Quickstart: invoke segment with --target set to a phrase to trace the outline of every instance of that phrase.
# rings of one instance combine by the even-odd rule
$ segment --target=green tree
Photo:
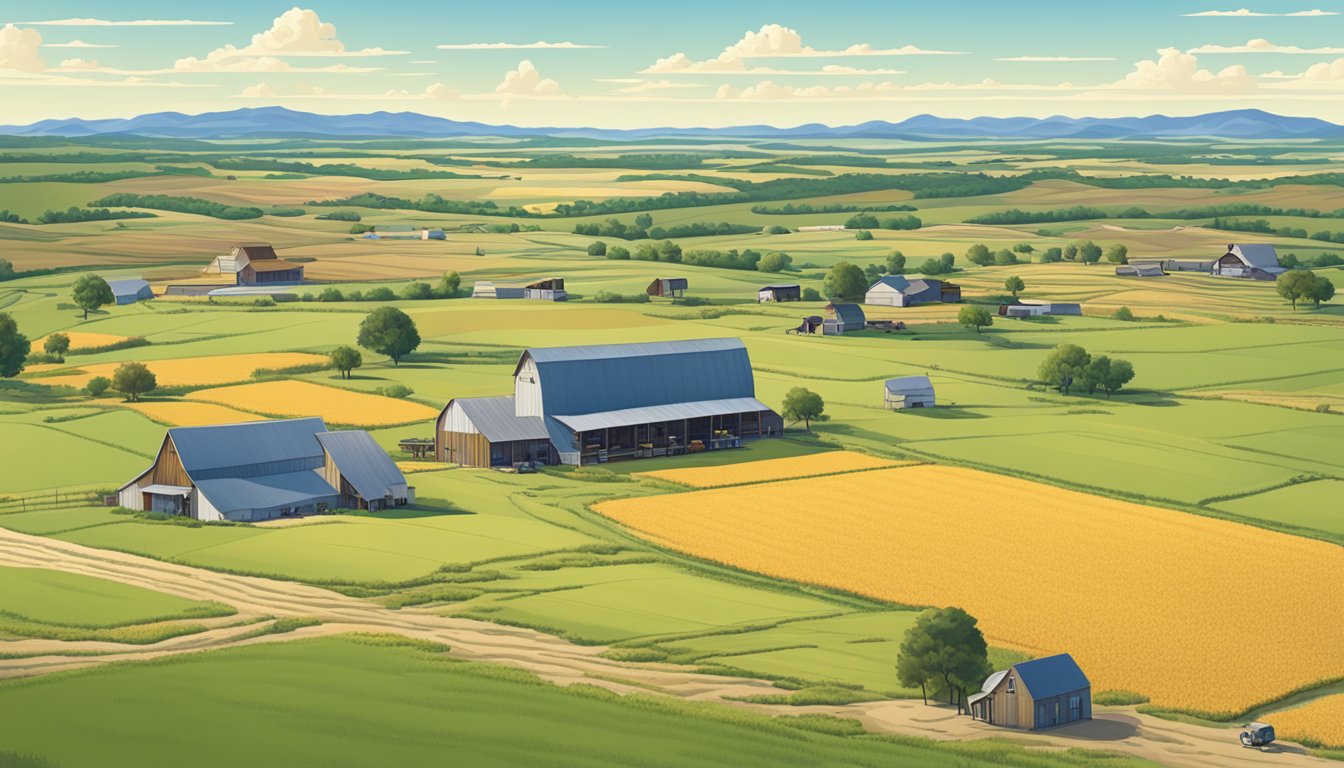
[[[855,234],[855,239],[859,241],[869,241],[873,240],[873,235],[871,231],[867,230],[858,230]]]
[[[395,307],[376,308],[360,324],[357,340],[359,346],[389,357],[393,360],[394,366],[399,365],[399,360],[417,348],[421,340],[414,322],[406,313]]]
[[[1005,280],[1005,289],[1009,290],[1015,298],[1019,292],[1025,290],[1025,282],[1018,276],[1011,276]]]
[[[318,302],[339,302],[343,301],[345,297],[340,289],[333,287],[325,287],[319,294],[317,298]]]
[[[1091,359],[1083,368],[1076,378],[1074,385],[1081,388],[1089,395],[1094,394],[1097,390],[1102,388],[1109,373],[1111,362],[1110,358],[1104,355],[1100,355]]]
[[[775,273],[780,272],[789,267],[792,262],[792,257],[785,253],[776,251],[765,255],[757,264],[757,269],[762,272]]]
[[[607,246],[605,242],[601,241],[594,241],[587,246],[587,255],[592,256],[605,256],[607,251]]]
[[[421,281],[415,281],[404,287],[401,292],[401,298],[408,300],[425,300],[433,298],[434,294],[433,288],[428,283]]]
[[[1075,244],[1067,244],[1062,250],[1061,255],[1063,260],[1072,261],[1077,260],[1078,248]]]
[[[1106,257],[1109,262],[1115,264],[1128,264],[1127,254],[1128,252],[1126,246],[1122,244],[1113,244],[1106,252]]]
[[[1308,297],[1314,280],[1314,275],[1310,271],[1302,270],[1290,270],[1280,274],[1276,280],[1276,292],[1282,297],[1289,300],[1295,311],[1297,301]]]
[[[91,397],[100,397],[110,389],[112,384],[111,380],[103,376],[95,376],[88,381],[85,386],[85,390]]]
[[[1056,263],[1063,260],[1063,252],[1061,248],[1057,247],[1049,247],[1041,255],[1040,259],[1041,263]]]
[[[1076,379],[1081,376],[1091,357],[1083,348],[1077,345],[1065,343],[1058,345],[1047,355],[1038,368],[1038,375],[1041,380],[1064,394],[1068,394]]]
[[[1128,307],[1122,306],[1113,313],[1112,317],[1117,320],[1124,321],[1133,321],[1135,317],[1132,311]]]
[[[114,302],[115,298],[109,285],[103,278],[92,274],[84,274],[79,277],[73,285],[71,294],[75,304],[83,310],[83,318],[87,320],[89,311],[94,311],[103,306]]]
[[[461,288],[461,276],[455,271],[449,271],[442,275],[438,284],[436,294],[442,298],[453,298],[459,295]]]
[[[843,226],[847,229],[867,229],[878,228],[880,225],[878,219],[873,215],[869,213],[856,213],[847,220]]]
[[[1014,252],[1019,253],[1029,254],[1035,251],[1034,247],[1030,243],[1022,242],[1014,245],[1012,249]]]
[[[636,247],[633,258],[638,260],[655,261],[659,261],[659,250],[651,243],[642,243]]]
[[[640,213],[634,219],[634,224],[638,229],[647,230],[652,226],[653,222],[652,216],[647,213]]]
[[[365,296],[365,300],[370,301],[391,301],[397,297],[390,288],[385,286],[379,286],[369,291]]]
[[[23,370],[25,361],[31,349],[31,345],[27,337],[19,332],[16,321],[7,313],[0,312],[0,377],[9,378],[16,376]]]
[[[902,640],[897,661],[897,673],[902,683],[909,686],[920,685],[927,704],[927,684],[939,682],[948,696],[948,702],[958,704],[959,713],[967,691],[980,685],[992,671],[988,659],[988,647],[974,617],[957,607],[927,609],[919,615]]]
[[[16,273],[11,262],[0,257],[0,281],[10,280],[14,278]]]
[[[1102,387],[1106,393],[1108,398],[1134,378],[1134,370],[1131,363],[1122,359],[1112,359],[1110,363],[1106,375],[1102,381]]]
[[[659,260],[672,263],[679,263],[682,259],[682,250],[680,246],[671,240],[661,242],[658,249]]]
[[[820,293],[816,288],[810,286],[803,289],[802,292],[801,297],[803,301],[819,301],[823,299]]]
[[[1314,275],[1313,280],[1303,298],[1311,300],[1316,308],[1319,308],[1320,304],[1333,298],[1335,291],[1335,287],[1332,281],[1322,275]]]
[[[335,348],[329,355],[331,363],[342,375],[343,379],[349,379],[352,370],[362,366],[362,354],[355,348],[343,345]]]
[[[994,264],[1000,266],[1014,265],[1018,263],[1018,259],[1014,252],[1008,249],[1002,249],[994,253]]]
[[[810,433],[810,421],[815,420],[821,421],[825,419],[824,411],[825,405],[821,396],[805,388],[799,387],[793,387],[785,395],[781,410],[782,416],[795,422],[802,419],[805,423],[805,427]]]
[[[958,322],[966,327],[974,327],[977,333],[981,333],[980,328],[992,325],[993,321],[992,315],[985,307],[976,305],[965,305],[958,311]]]
[[[994,257],[992,253],[988,247],[982,244],[973,244],[967,251],[965,255],[967,262],[981,266],[985,266],[993,263]]]
[[[872,264],[868,264],[864,269],[865,278],[870,285],[874,283],[882,277],[884,273],[882,265]]]
[[[64,362],[64,358],[70,347],[70,339],[65,333],[52,333],[46,338],[43,348],[46,354],[57,357],[60,362]]]
[[[124,362],[114,372],[111,383],[112,388],[123,394],[132,402],[138,401],[141,395],[156,389],[157,381],[155,374],[144,364],[139,362]]]
[[[868,282],[862,269],[846,261],[842,261],[834,265],[823,282],[823,290],[828,297],[835,299],[848,300],[857,299],[865,294],[868,286]]]
[[[630,251],[626,248],[622,246],[617,245],[608,248],[605,255],[608,259],[615,260],[629,260],[631,257]]]
[[[886,273],[892,275],[899,275],[904,274],[907,261],[906,256],[900,251],[894,251],[886,256]]]
[[[1082,262],[1086,264],[1094,264],[1100,261],[1102,254],[1102,248],[1091,241],[1087,241],[1082,243],[1078,250],[1079,256]]]

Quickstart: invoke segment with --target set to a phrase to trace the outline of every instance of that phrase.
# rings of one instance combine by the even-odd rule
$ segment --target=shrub
[[[315,220],[329,220],[336,221],[357,222],[361,221],[361,217],[359,213],[352,211],[334,211],[327,213],[319,214],[315,216]]]
[[[1322,413],[1331,413],[1331,405],[1328,403],[1320,403],[1314,407],[1315,412]]]
[[[608,259],[617,260],[629,260],[631,257],[630,250],[622,246],[613,246],[605,250],[605,254]]]
[[[873,236],[871,231],[865,230],[860,230],[855,233],[855,239],[861,241],[866,241],[873,240]]]
[[[787,227],[780,225],[770,225],[764,229],[765,234],[772,235],[788,234],[792,231]]]
[[[822,298],[820,292],[816,289],[812,287],[807,287],[802,290],[801,298],[805,301],[820,301]]]
[[[112,384],[111,380],[103,376],[95,376],[86,383],[85,388],[86,393],[92,397],[101,397],[110,389]]]
[[[427,282],[417,281],[409,284],[402,289],[401,294],[401,298],[409,300],[426,300],[434,298],[434,292],[432,288]]]
[[[414,394],[414,390],[406,385],[400,384],[392,384],[380,390],[381,394],[385,396],[400,399],[406,398]]]
[[[363,297],[368,301],[389,301],[395,299],[396,297],[392,290],[387,287],[379,287],[371,290]]]
[[[602,241],[594,241],[587,246],[587,254],[590,256],[605,256],[607,251],[606,243]]]
[[[317,295],[317,300],[321,302],[342,302],[345,298],[341,290],[334,287],[326,287]]]
[[[1131,310],[1127,307],[1121,307],[1114,312],[1112,316],[1114,319],[1122,321],[1133,321],[1135,317]]]

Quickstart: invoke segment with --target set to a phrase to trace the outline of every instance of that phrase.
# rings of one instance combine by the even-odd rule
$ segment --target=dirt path
[[[122,661],[352,632],[390,633],[448,644],[454,657],[521,667],[560,685],[584,681],[622,694],[654,691],[689,699],[719,701],[773,714],[823,713],[859,719],[869,730],[948,740],[1005,737],[1045,749],[1074,746],[1110,750],[1145,757],[1167,765],[1195,768],[1236,768],[1256,766],[1331,766],[1333,762],[1313,757],[1294,745],[1284,744],[1275,752],[1248,751],[1237,744],[1235,731],[1171,722],[1136,713],[1130,708],[1096,708],[1094,721],[1057,729],[1045,735],[1011,732],[974,722],[945,707],[927,707],[919,702],[895,700],[836,707],[794,707],[739,704],[727,699],[783,691],[764,681],[699,674],[674,665],[630,664],[602,658],[602,646],[584,646],[531,630],[444,616],[409,608],[395,610],[320,588],[269,579],[231,575],[0,529],[0,565],[46,568],[87,575],[198,600],[212,600],[234,607],[246,625],[220,627],[142,647],[115,643],[23,640],[4,643],[4,652],[26,656],[0,660],[0,677],[25,677]],[[283,634],[253,636],[266,617],[315,617],[324,623]]]

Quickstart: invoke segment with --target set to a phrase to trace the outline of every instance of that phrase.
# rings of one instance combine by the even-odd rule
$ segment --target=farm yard
[[[1090,764],[1088,755],[1024,749],[1004,741],[937,743],[861,737],[846,708],[921,701],[895,672],[901,641],[924,606],[962,606],[980,621],[994,668],[1063,651],[1075,655],[1099,692],[1136,694],[1141,704],[1115,705],[1115,716],[1263,720],[1315,750],[1338,749],[1344,557],[1344,317],[1338,301],[1288,303],[1270,282],[1177,271],[1156,278],[1119,277],[1112,263],[1049,258],[1050,249],[1126,246],[1129,261],[1213,261],[1233,242],[1266,242],[1341,286],[1343,244],[1309,235],[1343,229],[1344,189],[1311,176],[1337,171],[1344,148],[1324,143],[1312,163],[1286,163],[1294,147],[1252,142],[1244,163],[1202,161],[1222,145],[836,140],[824,146],[760,141],[585,142],[524,139],[230,143],[230,157],[398,170],[406,179],[223,169],[209,143],[114,148],[74,140],[62,149],[110,157],[89,169],[144,172],[112,181],[0,183],[0,207],[28,219],[116,195],[164,195],[259,211],[239,219],[135,205],[108,205],[154,218],[0,226],[12,279],[0,272],[0,308],[33,343],[30,364],[0,385],[0,535],[40,537],[69,559],[102,552],[127,570],[0,568],[0,677],[25,677],[51,657],[72,670],[163,648],[163,659],[0,683],[4,711],[21,712],[20,738],[0,748],[72,765],[92,758],[78,740],[53,741],[46,720],[102,711],[129,685],[155,686],[169,707],[229,679],[238,689],[210,695],[220,717],[245,717],[250,696],[284,683],[288,707],[325,722],[294,737],[331,760],[350,754],[320,738],[336,731],[359,735],[362,753],[416,762],[453,734],[392,742],[387,729],[482,729],[513,708],[538,736],[505,756],[522,759],[584,742],[556,724],[555,707],[623,725],[645,751],[688,738],[724,764]],[[740,337],[751,359],[757,399],[778,412],[794,387],[821,395],[825,417],[735,449],[519,473],[459,468],[410,456],[402,441],[434,437],[435,418],[450,399],[503,395],[521,353],[528,348]],[[318,415],[333,429],[366,428],[416,488],[413,506],[253,523],[203,524],[104,507],[102,500],[151,464],[168,428]],[[864,307],[868,320],[905,323],[833,336],[784,333],[826,311],[830,272],[843,262],[882,273],[899,250],[906,275],[955,282],[963,302]],[[168,294],[167,286],[196,286],[211,259],[244,242],[265,242],[305,272],[294,301]],[[281,591],[324,590],[291,612],[232,603],[228,590],[186,596],[132,576],[131,560]],[[1133,363],[1134,379],[1116,392],[1056,391],[1037,372],[1060,343]],[[424,645],[423,621],[540,634],[542,645],[483,666]],[[356,342],[363,319],[384,306],[402,309],[418,328],[419,346],[396,361]],[[156,299],[83,311],[71,299],[76,278],[148,279]],[[673,701],[692,687],[640,688],[653,671],[755,681],[707,703]],[[565,278],[566,303],[468,298],[476,281],[519,286],[554,276]],[[428,686],[382,714],[331,711],[332,672],[368,698],[402,697],[408,676]],[[935,408],[886,410],[883,381],[926,374],[938,394]],[[143,362],[158,381],[136,400],[85,387],[128,362]],[[1081,316],[1004,317],[1014,276],[1026,301],[1082,303]],[[546,677],[547,642],[610,666]],[[148,703],[129,701],[96,728],[138,734],[150,723]],[[359,228],[441,227],[445,240],[365,240]],[[685,298],[647,297],[646,286],[658,277],[686,277]],[[759,287],[798,283],[803,301],[757,303]],[[788,256],[779,273],[733,266],[745,253]],[[340,345],[359,347],[362,362],[344,375],[328,357]],[[59,173],[68,162],[6,164],[5,175]],[[640,155],[684,154],[686,166],[649,171]],[[963,307],[985,307],[993,325],[969,328],[958,318]],[[976,264],[966,254],[979,243],[1015,262]],[[156,744],[154,760],[187,760],[177,739]],[[156,173],[168,152],[202,174]],[[816,231],[867,212],[880,226]],[[53,333],[70,337],[62,360],[41,355]],[[1185,760],[1139,735],[1146,759]],[[919,272],[945,252],[954,255],[953,273]],[[187,724],[181,742],[205,743],[219,735]],[[880,221],[910,214],[921,221],[914,229],[885,228]],[[1061,735],[1052,745],[1124,748]],[[434,293],[449,271],[461,278],[456,293]],[[4,154],[50,155],[51,147],[19,145]],[[443,727],[445,707],[477,714]],[[662,259],[661,243],[677,243],[677,260]],[[452,166],[462,177],[415,176]],[[171,659],[187,645],[213,650]]]

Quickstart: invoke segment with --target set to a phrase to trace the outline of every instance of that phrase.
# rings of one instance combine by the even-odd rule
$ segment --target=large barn
[[[1213,275],[1262,280],[1273,280],[1287,269],[1279,265],[1277,254],[1273,246],[1268,244],[1228,244],[1227,253],[1213,262],[1211,271]]]
[[[107,282],[112,291],[116,305],[123,305],[133,304],[141,300],[148,300],[156,298],[149,283],[142,279],[125,279],[123,280],[111,280]]]
[[[740,446],[741,440],[782,434],[782,417],[755,398],[754,378],[746,348],[739,339],[721,339],[527,349],[514,368],[514,395],[455,399],[447,404],[435,425],[436,459],[471,467],[513,467],[537,464],[589,464],[623,459],[673,455]]]
[[[910,279],[900,275],[886,275],[876,281],[866,292],[864,303],[870,305],[902,307],[925,303],[952,302],[959,302],[961,298],[960,286],[940,280],[925,278]]]
[[[264,243],[236,244],[228,254],[217,256],[206,270],[206,274],[217,274],[234,279],[235,285],[282,284],[303,283],[303,266],[279,259],[272,246]]]
[[[336,508],[380,509],[413,502],[413,492],[391,458],[363,431],[328,432],[321,418],[305,418],[169,429],[152,466],[117,491],[117,504],[128,509],[188,516],[199,520],[248,522],[320,512]]]
[[[1089,680],[1068,653],[1018,663],[1006,670],[996,672],[987,679],[979,692],[967,698],[967,703],[974,718],[996,725],[1031,730],[1038,730],[1090,719],[1092,715],[1091,689]]]

